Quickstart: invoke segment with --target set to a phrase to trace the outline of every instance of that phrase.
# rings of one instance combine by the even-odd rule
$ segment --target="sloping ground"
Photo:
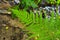
[[[19,22],[17,19],[12,19],[11,16],[6,14],[7,15],[3,14],[0,13],[0,40],[26,40],[27,36],[24,30],[23,29],[23,25],[20,23]]]
[[[12,4],[11,6],[9,2],[8,4],[8,1],[4,2],[1,2],[0,5],[0,40],[26,40],[28,36],[27,37],[26,31],[22,28],[24,28],[24,24],[20,23],[18,19],[13,19],[11,16],[11,12],[9,12],[6,10],[10,7],[12,7]]]
[[[1,18],[0,23],[2,23],[2,22],[8,25],[17,27],[22,28],[24,27],[23,24],[22,24],[16,19],[12,19],[11,16],[3,14],[0,14],[0,20]]]

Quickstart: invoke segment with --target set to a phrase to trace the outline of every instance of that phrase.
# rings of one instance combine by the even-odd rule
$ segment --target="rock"
[[[1,24],[4,26],[6,26],[6,24]]]
[[[14,0],[15,5],[16,4],[19,4],[20,2],[20,0]]]
[[[11,12],[10,12],[6,10],[0,10],[0,14],[7,14],[11,15]]]

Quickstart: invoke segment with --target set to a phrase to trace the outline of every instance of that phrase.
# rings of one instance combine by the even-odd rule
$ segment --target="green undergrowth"
[[[17,18],[18,16],[18,19],[22,22],[20,23],[24,23],[26,27],[24,28],[29,31],[28,34],[31,33],[33,34],[29,36],[26,40],[28,40],[32,38],[34,38],[34,40],[60,40],[60,17],[56,11],[56,17],[54,19],[54,12],[52,10],[50,19],[48,18],[44,18],[43,20],[42,16],[42,12],[41,11],[39,16],[38,18],[38,14],[37,12],[35,16],[34,14],[31,10],[30,13],[30,15],[26,10],[22,10],[12,9],[12,14],[14,14]],[[45,15],[46,17],[46,13],[45,11]]]

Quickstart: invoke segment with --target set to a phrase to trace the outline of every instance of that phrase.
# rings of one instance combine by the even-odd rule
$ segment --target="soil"
[[[16,19],[12,19],[11,15],[4,14],[0,14],[0,40],[26,40],[26,39],[28,36],[27,35],[23,29],[23,27],[24,27],[22,23],[21,23]]]
[[[23,24],[18,21],[18,19],[13,19],[11,16],[10,12],[9,12],[6,10],[14,5],[11,5],[14,4],[13,1],[0,0],[0,40],[26,40],[27,36],[28,37],[25,30],[22,28],[24,28],[24,24]],[[11,4],[10,4],[10,3],[11,3]]]

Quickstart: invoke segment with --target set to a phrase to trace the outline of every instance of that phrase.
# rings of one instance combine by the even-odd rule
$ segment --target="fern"
[[[60,35],[59,37],[60,33],[60,16],[59,16],[57,12],[56,15],[55,20],[54,18],[54,11],[51,12],[51,16],[49,21],[48,18],[43,19],[42,16],[42,12],[40,12],[40,16],[38,18],[38,14],[37,12],[35,16],[34,14],[31,10],[30,13],[30,15],[26,10],[22,10],[12,9],[12,13],[17,16],[19,20],[23,23],[25,23],[26,27],[24,28],[27,30],[34,35],[30,35],[26,40],[29,40],[31,38],[35,38],[35,40],[55,40],[60,39]],[[46,17],[46,12],[44,12],[45,14]],[[39,20],[39,21],[38,22],[38,20]],[[27,27],[27,25],[28,25],[28,26]]]

